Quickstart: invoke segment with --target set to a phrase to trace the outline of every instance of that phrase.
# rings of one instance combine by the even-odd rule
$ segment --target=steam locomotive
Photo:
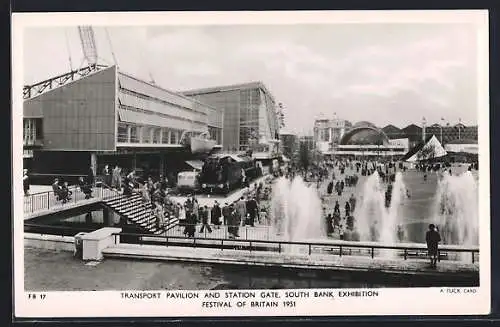
[[[219,194],[227,194],[232,190],[241,187],[247,186],[253,180],[262,175],[262,170],[255,159],[247,156],[242,156],[231,154],[214,154],[207,158],[204,163],[202,170],[199,176],[199,183],[201,186],[201,193],[210,194],[214,193]]]

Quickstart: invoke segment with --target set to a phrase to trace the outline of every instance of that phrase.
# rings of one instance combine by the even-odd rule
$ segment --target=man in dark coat
[[[333,181],[330,181],[327,187],[327,194],[330,195],[332,194],[334,184]]]
[[[208,218],[209,213],[208,206],[205,205],[200,211],[202,226],[200,230],[200,233],[203,233],[205,227],[207,228],[209,233],[213,232],[208,222],[209,216]]]
[[[224,225],[228,226],[229,225],[229,221],[231,213],[231,209],[227,202],[225,205],[222,209],[223,221]]]
[[[246,203],[246,209],[247,215],[249,215],[248,221],[245,223],[247,224],[253,227],[254,227],[254,224],[257,213],[257,203],[255,198],[250,198]]]
[[[217,201],[215,201],[214,205],[211,210],[211,222],[218,230],[220,227],[221,223],[220,218],[222,214],[222,211]]]
[[[431,261],[431,266],[435,268],[436,266],[438,254],[438,245],[441,240],[440,234],[437,230],[436,232],[436,228],[434,224],[430,224],[429,229],[426,233],[426,240],[428,251],[429,256]]]

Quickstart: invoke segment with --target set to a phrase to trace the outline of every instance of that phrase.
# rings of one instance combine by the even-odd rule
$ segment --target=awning
[[[197,170],[202,170],[203,164],[203,162],[199,160],[191,160],[184,162],[193,168]]]
[[[283,155],[282,156],[282,160],[285,162],[289,162],[290,160],[290,159]]]

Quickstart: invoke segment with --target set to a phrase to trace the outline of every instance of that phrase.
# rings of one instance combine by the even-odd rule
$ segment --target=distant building
[[[388,125],[384,127],[383,126],[382,130],[388,137],[390,139],[396,139],[407,138],[407,137],[404,132],[404,131],[397,127],[393,125]]]
[[[251,83],[213,87],[209,88],[183,91],[183,95],[196,99],[201,102],[206,103],[220,110],[224,113],[222,144],[224,150],[229,151],[243,151],[251,149],[255,152],[261,153],[268,156],[277,156],[279,153],[279,124],[276,113],[276,104],[274,98],[262,82],[253,82]]]
[[[456,139],[447,143],[445,146],[446,152],[463,153],[478,154],[479,150],[478,141],[476,140],[471,139],[467,139],[463,138],[465,139]]]
[[[409,146],[409,142],[407,138],[391,139],[380,129],[368,122],[360,122],[353,125],[353,127],[347,131],[341,139],[339,145],[335,146],[334,155],[336,156],[359,157],[401,157],[408,152]]]
[[[296,153],[299,149],[299,139],[297,135],[292,133],[281,132],[280,135],[281,147],[283,155],[291,159]]]
[[[440,141],[444,145],[452,141],[456,140],[465,139],[478,141],[478,126],[466,126],[461,123],[452,126],[448,124],[447,125],[433,124],[427,127],[425,133],[428,135],[434,134]]]
[[[300,136],[299,139],[299,144],[305,144],[306,148],[310,151],[314,151],[316,146],[315,147],[315,143],[314,136]]]
[[[314,141],[316,145],[318,151],[324,154],[332,154],[334,149],[336,145],[338,145],[341,139],[344,135],[352,126],[352,125],[348,120],[336,119],[316,119],[314,123]]]

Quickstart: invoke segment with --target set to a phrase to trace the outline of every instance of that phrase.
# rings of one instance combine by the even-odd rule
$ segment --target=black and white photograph
[[[194,316],[253,315],[477,314],[489,312],[490,298],[488,24],[486,11],[449,11],[383,12],[365,12],[171,13],[23,14],[13,14],[13,121],[14,211],[16,311],[22,316]]]

